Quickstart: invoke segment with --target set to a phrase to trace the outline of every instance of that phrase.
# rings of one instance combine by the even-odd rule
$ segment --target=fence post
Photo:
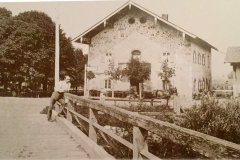
[[[100,92],[100,102],[104,103],[105,101],[105,96],[106,92],[102,89]]]
[[[140,152],[144,150],[148,151],[148,147],[147,142],[148,131],[144,129],[134,126],[133,129],[133,159],[142,159],[142,157],[140,153]]]
[[[153,107],[154,99],[152,98],[150,102],[150,106]]]
[[[72,101],[73,100],[67,99],[68,103],[67,101],[67,112],[66,117],[68,121],[72,122],[72,116],[70,112],[68,111],[70,110],[74,110],[74,106],[73,108],[74,104]]]
[[[92,124],[96,122],[97,122],[97,120],[94,112],[93,109],[89,108],[89,121],[90,119],[89,128],[89,138],[90,138],[95,142],[97,143],[97,133],[93,125]]]
[[[181,98],[177,97],[179,96],[173,95],[173,106],[174,112],[178,115],[180,115],[180,104],[178,103],[180,103],[179,99]]]
[[[139,83],[139,87],[138,85],[139,89],[139,97],[141,100],[142,96],[142,85],[141,84],[143,83]]]

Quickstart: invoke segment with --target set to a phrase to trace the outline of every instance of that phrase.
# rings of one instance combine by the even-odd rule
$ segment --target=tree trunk
[[[139,83],[139,97],[141,100],[142,96],[142,83]]]
[[[166,106],[169,107],[168,104],[169,104],[169,100],[170,98],[165,99],[168,100],[166,102]]]
[[[43,91],[47,91],[47,80],[44,80],[43,85]]]
[[[3,72],[2,75],[2,83],[5,91],[6,90],[7,90],[8,85],[6,84],[8,84],[5,74],[5,72]]]
[[[22,82],[20,80],[18,86],[19,92],[21,92],[21,91],[22,87],[21,89]]]
[[[113,80],[112,91],[112,98],[114,98],[114,90],[115,84],[115,80]]]

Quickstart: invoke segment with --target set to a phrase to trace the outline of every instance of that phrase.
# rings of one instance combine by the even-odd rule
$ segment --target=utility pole
[[[88,96],[87,91],[87,64],[85,64],[84,73],[84,97],[87,97]]]
[[[60,53],[59,40],[59,36],[60,24],[59,26],[58,22],[56,22],[55,27],[55,88],[57,84],[58,84],[59,80],[60,60]]]

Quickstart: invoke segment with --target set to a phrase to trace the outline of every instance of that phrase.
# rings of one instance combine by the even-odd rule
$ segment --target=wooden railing
[[[101,103],[97,101],[86,99],[86,98],[73,95],[67,93],[64,95],[67,100],[68,98],[67,119],[72,122],[74,118],[79,125],[83,125],[81,121],[87,122],[89,126],[88,129],[88,135],[91,139],[97,143],[97,130],[104,136],[105,134],[109,136],[133,151],[133,159],[138,159],[142,157],[145,157],[149,159],[160,159],[148,151],[147,139],[149,132],[151,132],[159,136],[170,139],[174,142],[182,144],[187,144],[195,151],[197,151],[201,154],[211,158],[240,158],[240,145],[227,141],[195,131],[178,126],[177,125],[155,119],[116,107]],[[133,143],[130,142],[117,135],[98,124],[98,121],[96,117],[97,111],[100,111],[111,116],[116,118],[120,121],[127,123],[133,126]],[[74,111],[74,107],[76,104],[84,106],[89,108],[89,114],[88,118]]]

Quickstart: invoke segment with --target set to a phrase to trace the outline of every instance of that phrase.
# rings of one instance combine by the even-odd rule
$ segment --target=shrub
[[[90,90],[89,92],[90,96],[97,97],[101,96],[100,95],[100,91],[96,90]]]
[[[191,129],[211,135],[219,138],[234,142],[235,143],[240,143],[240,101],[235,99],[235,100],[228,101],[223,104],[220,104],[219,101],[214,98],[204,96],[206,97],[202,97],[200,106],[195,106],[192,108],[186,111],[186,114],[184,119],[181,123],[180,125],[187,128]]]
[[[144,97],[143,95],[144,99],[152,99],[153,97],[153,93],[152,92],[144,91],[143,93]]]

